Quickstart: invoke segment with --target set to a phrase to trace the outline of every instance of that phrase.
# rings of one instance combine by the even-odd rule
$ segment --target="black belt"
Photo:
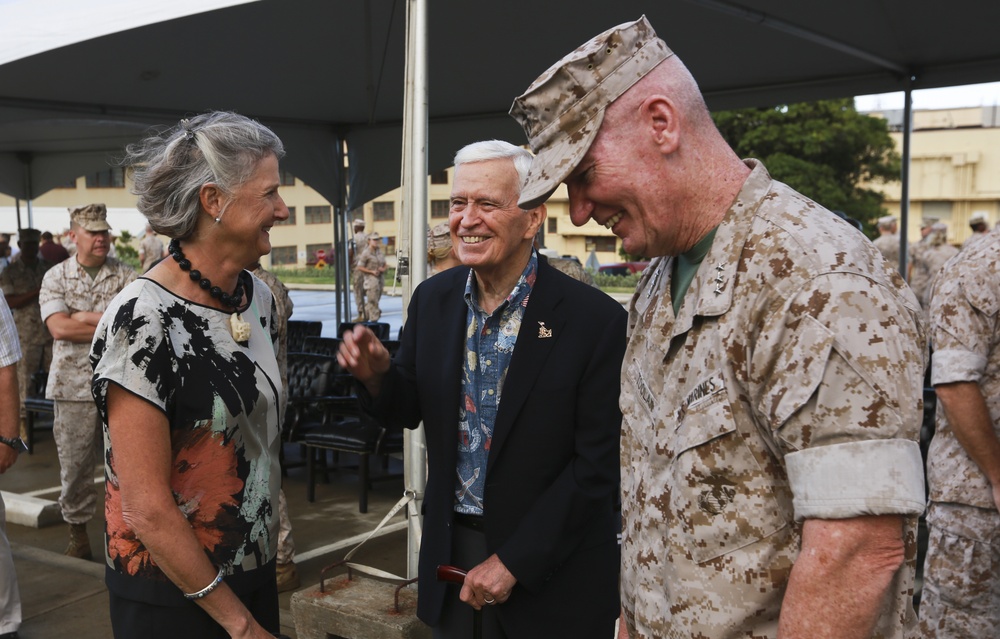
[[[456,524],[478,531],[484,531],[484,517],[480,515],[475,515],[457,512],[454,512],[454,520]]]

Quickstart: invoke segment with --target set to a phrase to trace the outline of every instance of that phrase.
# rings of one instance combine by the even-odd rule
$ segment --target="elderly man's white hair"
[[[523,148],[501,140],[496,139],[472,143],[464,147],[457,152],[454,159],[454,167],[458,167],[465,164],[501,159],[511,159],[518,174],[519,182],[519,189],[524,182],[530,169],[533,155]]]

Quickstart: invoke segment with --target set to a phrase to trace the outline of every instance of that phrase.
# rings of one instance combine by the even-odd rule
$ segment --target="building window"
[[[321,206],[305,206],[305,224],[330,224],[332,219],[331,207],[328,205]]]
[[[277,226],[294,226],[296,223],[296,209],[293,205],[288,207],[289,214],[288,218],[283,221],[276,221],[275,224]]]
[[[431,205],[430,218],[448,218],[450,209],[450,200],[432,200]]]
[[[373,215],[375,221],[394,221],[394,202],[390,201],[377,201],[373,203]]]
[[[280,186],[295,186],[295,176],[287,171],[281,170],[279,174],[280,176]]]
[[[395,255],[396,251],[396,240],[395,236],[385,236],[383,242],[383,251],[385,255]]]
[[[558,233],[557,218],[552,217],[547,219],[547,232],[554,234]]]
[[[442,184],[448,184],[448,175],[447,168],[439,171],[433,172],[430,175],[430,183],[435,185]]]
[[[120,167],[111,167],[90,175],[86,175],[86,188],[123,188],[125,185],[124,168]]]
[[[603,252],[609,252],[614,253],[617,249],[617,238],[613,236],[609,237],[599,236],[585,237],[585,249],[588,253],[592,251]]]
[[[297,250],[297,246],[282,246],[280,247],[272,247],[270,257],[272,266],[287,265],[295,265],[297,262],[297,258],[296,254]]]

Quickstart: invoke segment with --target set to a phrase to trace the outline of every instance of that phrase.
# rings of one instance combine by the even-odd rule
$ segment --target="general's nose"
[[[586,196],[584,188],[578,184],[572,183],[568,183],[567,187],[569,199],[569,211],[571,220],[575,226],[583,226],[590,218],[594,210],[594,203]]]

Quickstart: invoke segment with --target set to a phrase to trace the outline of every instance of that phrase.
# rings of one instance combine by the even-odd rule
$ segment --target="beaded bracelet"
[[[183,593],[184,597],[190,600],[200,599],[208,595],[219,586],[223,579],[224,572],[223,568],[220,568],[216,578],[208,585],[204,588],[194,593]]]

